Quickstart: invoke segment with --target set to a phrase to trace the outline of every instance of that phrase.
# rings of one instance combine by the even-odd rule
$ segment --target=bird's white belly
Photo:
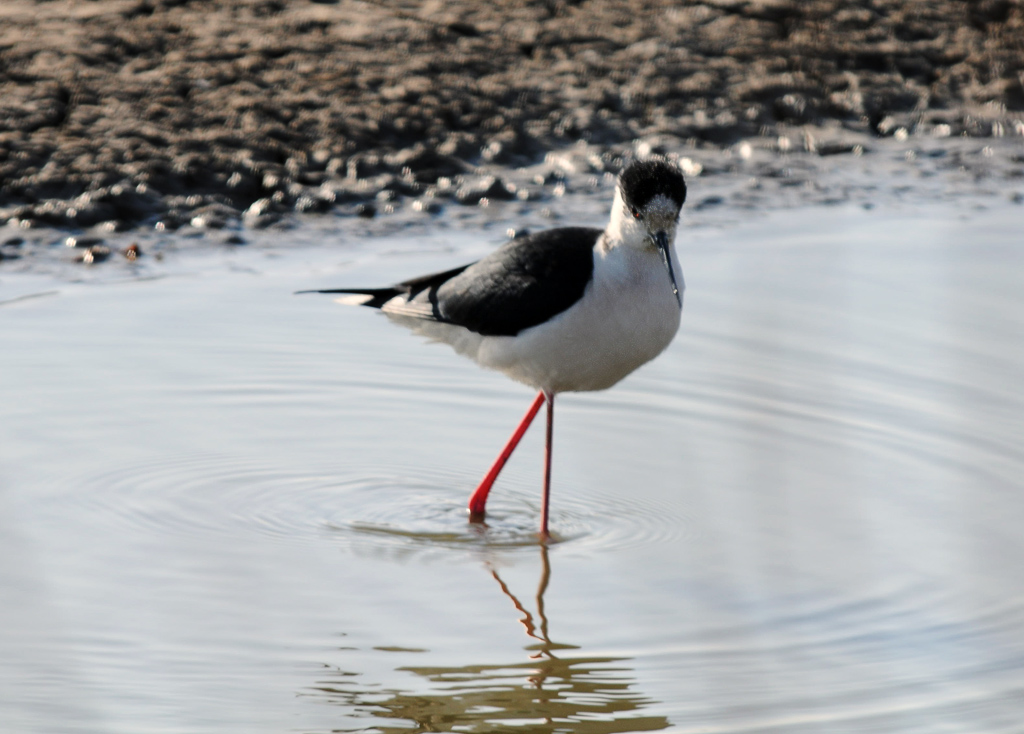
[[[580,301],[548,321],[512,336],[482,336],[458,327],[433,322],[405,323],[424,335],[450,344],[460,353],[470,357],[482,366],[503,372],[511,378],[536,388],[554,392],[599,390],[608,388],[662,352],[676,335],[680,321],[680,306],[672,290],[668,274],[657,252],[612,252],[605,256],[595,255],[595,276]],[[677,282],[682,295],[683,282],[682,275],[673,256]]]

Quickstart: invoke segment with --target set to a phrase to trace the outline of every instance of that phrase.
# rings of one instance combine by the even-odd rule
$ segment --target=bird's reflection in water
[[[634,690],[635,680],[625,658],[579,656],[559,657],[559,651],[580,649],[575,646],[551,641],[543,597],[552,576],[547,546],[540,544],[542,571],[535,598],[536,618],[491,567],[491,574],[522,616],[520,621],[533,642],[526,646],[530,660],[505,664],[486,664],[451,667],[402,667],[397,670],[413,673],[427,683],[427,692],[361,687],[353,673],[337,670],[314,687],[314,696],[352,710],[356,715],[373,717],[372,731],[384,732],[491,732],[507,730],[539,732],[569,731],[598,734],[660,730],[670,725],[664,716],[643,716],[642,710],[654,702]]]

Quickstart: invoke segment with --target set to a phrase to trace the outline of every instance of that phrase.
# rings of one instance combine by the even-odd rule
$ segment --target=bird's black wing
[[[544,322],[572,306],[583,294],[593,274],[593,249],[603,231],[589,228],[558,228],[511,240],[476,263],[411,279],[387,288],[367,289],[352,288],[330,289],[303,292],[361,295],[368,298],[359,305],[385,309],[387,313],[459,325],[484,336],[514,336],[523,330]]]
[[[513,336],[526,329],[544,322],[569,308],[581,298],[593,275],[593,249],[602,233],[598,228],[558,228],[512,240],[481,260],[419,295],[416,300],[426,296],[443,321],[459,325],[484,336]]]

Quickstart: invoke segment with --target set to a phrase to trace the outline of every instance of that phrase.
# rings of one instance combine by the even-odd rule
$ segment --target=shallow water
[[[966,210],[924,205],[888,211],[817,207],[776,213],[741,224],[686,228],[678,242],[688,286],[682,330],[668,352],[609,392],[561,397],[557,416],[552,521],[558,541],[546,548],[536,543],[542,429],[530,432],[495,487],[487,528],[467,524],[463,504],[531,399],[530,391],[409,335],[369,310],[341,308],[324,297],[291,295],[297,288],[385,282],[469,261],[495,245],[450,232],[423,240],[330,241],[318,247],[220,249],[107,268],[102,278],[70,279],[66,272],[0,274],[0,730],[23,732],[429,731],[1024,732],[1024,396],[1024,251],[1019,242],[1020,206]]]

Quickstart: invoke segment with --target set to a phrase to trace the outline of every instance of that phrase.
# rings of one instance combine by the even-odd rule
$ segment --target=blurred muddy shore
[[[417,2],[342,0],[5,0],[0,6],[0,226],[115,232],[135,227],[260,229],[302,212],[332,211],[365,218],[403,205],[428,213],[495,200],[542,200],[574,173],[614,173],[635,147],[663,152],[731,150],[740,145],[784,153],[793,148],[813,156],[863,154],[871,141],[903,135],[946,140],[1024,136],[1024,4],[1018,0],[862,0],[705,0],[701,2]],[[585,144],[585,166],[560,165],[548,154]],[[1012,176],[1021,160],[1005,161]]]

